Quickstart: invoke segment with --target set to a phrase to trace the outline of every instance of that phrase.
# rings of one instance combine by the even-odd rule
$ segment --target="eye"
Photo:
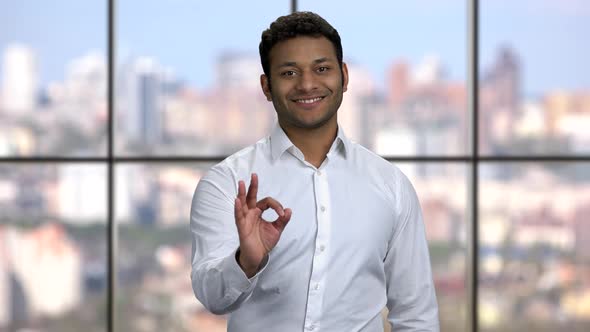
[[[288,70],[283,72],[280,74],[283,76],[294,76],[296,74],[295,71],[291,70]]]
[[[328,71],[331,68],[324,66],[320,67],[316,70],[321,73],[324,72]]]

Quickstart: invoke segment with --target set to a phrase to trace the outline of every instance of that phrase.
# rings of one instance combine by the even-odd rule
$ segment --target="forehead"
[[[330,60],[337,61],[336,51],[330,40],[325,37],[298,36],[293,38],[282,41],[276,44],[269,52],[269,58],[271,67],[278,66],[286,62],[292,62],[303,65],[318,59],[323,58]]]

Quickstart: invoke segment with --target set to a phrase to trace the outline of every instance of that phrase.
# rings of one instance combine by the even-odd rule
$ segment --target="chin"
[[[295,125],[300,128],[307,129],[317,129],[322,127],[325,126],[330,123],[331,117],[327,119],[322,119],[314,121],[296,121]]]

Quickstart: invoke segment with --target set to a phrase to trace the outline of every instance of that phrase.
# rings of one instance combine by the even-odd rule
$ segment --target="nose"
[[[316,78],[313,74],[313,73],[308,71],[304,71],[299,77],[299,79],[297,83],[297,89],[303,92],[307,92],[312,91],[317,88],[317,82]]]

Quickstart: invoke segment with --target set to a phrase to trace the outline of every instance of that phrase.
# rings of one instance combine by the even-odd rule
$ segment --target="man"
[[[278,18],[262,35],[260,54],[264,73],[261,77],[262,90],[277,112],[278,124],[269,137],[231,156],[211,169],[198,184],[191,209],[192,255],[192,284],[196,297],[214,314],[229,314],[228,331],[384,331],[380,312],[386,305],[389,310],[388,320],[396,331],[439,331],[438,312],[421,212],[417,197],[407,178],[392,164],[347,139],[337,122],[337,112],[348,84],[348,69],[342,58],[342,47],[338,32],[324,19],[310,12],[299,12]],[[269,222],[261,214],[268,209],[276,214],[276,220]]]

